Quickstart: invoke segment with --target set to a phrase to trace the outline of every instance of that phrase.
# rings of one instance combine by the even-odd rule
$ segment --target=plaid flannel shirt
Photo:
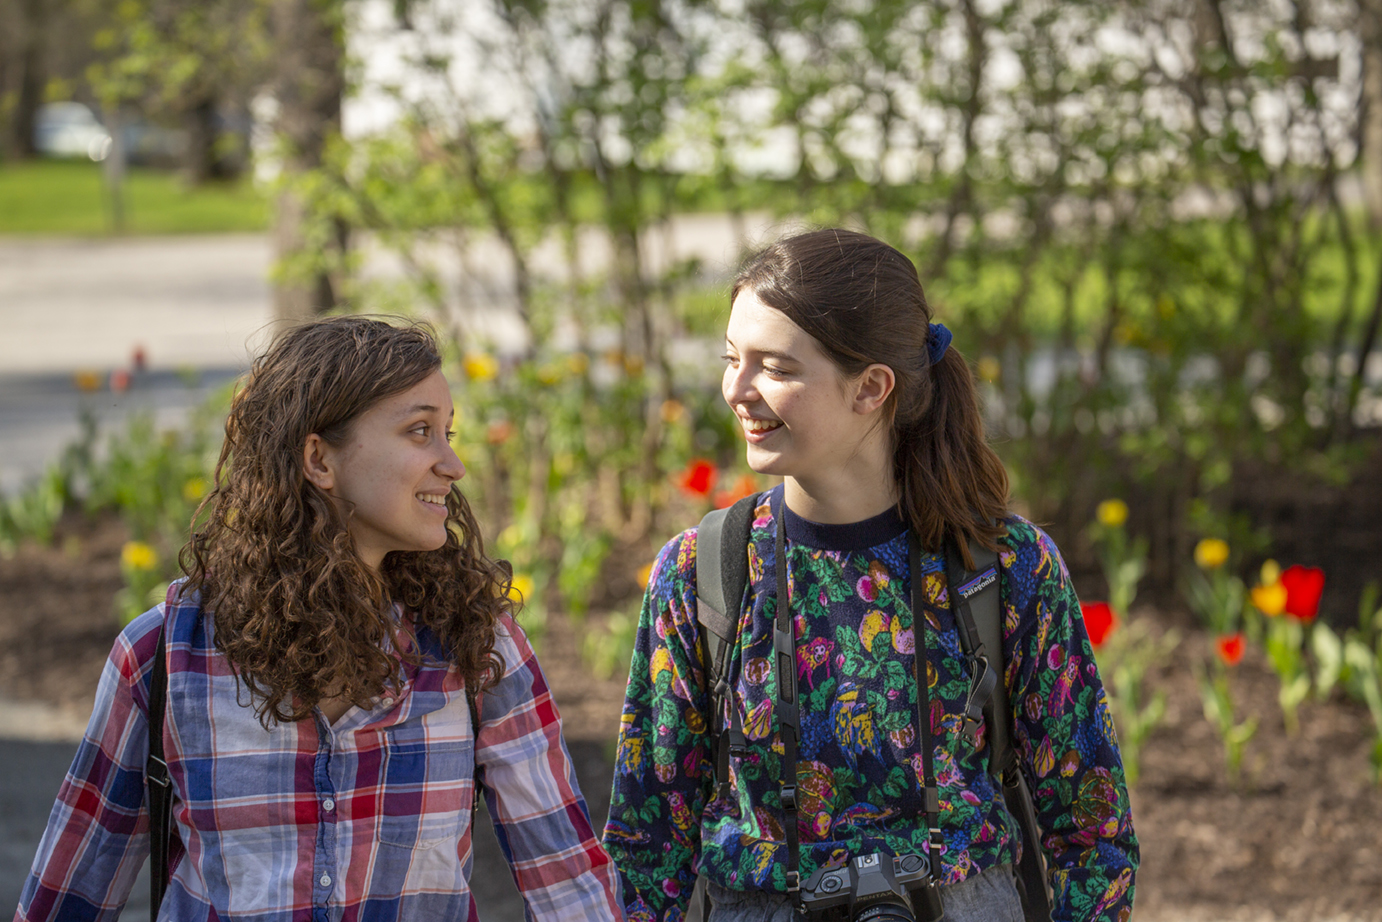
[[[476,918],[476,907],[468,885],[473,860],[470,827],[475,764],[482,766],[487,805],[529,918],[575,920],[622,919],[618,878],[592,827],[545,680],[521,629],[505,618],[495,642],[506,668],[501,682],[481,696],[480,731],[476,740],[462,683],[456,672],[427,657],[420,667],[406,667],[397,697],[381,697],[368,709],[353,707],[331,726],[322,717],[261,727],[227,661],[212,645],[212,624],[194,599],[168,602],[134,620],[118,637],[101,679],[91,722],[57,798],[14,920],[117,919],[151,845],[144,789],[149,685],[159,628],[166,620],[169,682],[164,745],[174,790],[172,875],[159,918],[190,922],[222,918],[254,919],[258,922]],[[425,653],[440,652],[434,637],[400,615],[403,632]]]

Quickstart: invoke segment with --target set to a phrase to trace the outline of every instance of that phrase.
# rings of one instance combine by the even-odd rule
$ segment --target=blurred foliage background
[[[500,552],[536,581],[538,597],[574,614],[636,595],[635,568],[742,476],[742,453],[716,387],[731,262],[781,231],[805,225],[849,225],[883,237],[915,259],[931,302],[975,367],[1021,509],[1054,532],[1074,563],[1095,570],[1095,548],[1083,529],[1100,499],[1124,497],[1154,586],[1175,587],[1202,537],[1226,538],[1243,573],[1290,542],[1296,559],[1332,554],[1277,488],[1315,496],[1376,540],[1378,439],[1382,418],[1382,285],[1382,4],[1377,0],[477,0],[120,0],[2,0],[3,113],[10,161],[26,156],[26,121],[44,98],[83,98],[117,124],[134,112],[181,128],[180,165],[188,183],[208,183],[256,165],[277,245],[276,310],[289,320],[332,310],[405,312],[431,319],[448,339],[472,495]],[[684,255],[677,232],[696,213],[723,216],[724,261]],[[1324,607],[1351,617],[1373,565],[1332,570]],[[343,110],[353,100],[375,115],[343,133]],[[685,466],[703,457],[717,476],[691,479]],[[385,259],[399,272],[368,271]]]

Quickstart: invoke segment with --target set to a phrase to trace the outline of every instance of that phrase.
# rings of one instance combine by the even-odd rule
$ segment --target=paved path
[[[68,373],[83,367],[106,372],[127,364],[136,345],[143,345],[153,368],[242,366],[262,341],[270,316],[268,272],[272,260],[268,237],[259,234],[103,240],[37,240],[5,238],[0,245],[0,374]]]
[[[273,334],[270,285],[271,245],[266,234],[238,234],[183,237],[80,240],[0,238],[0,494],[10,494],[39,475],[80,433],[77,414],[85,408],[110,426],[137,410],[154,411],[161,426],[173,425],[213,387],[242,372]],[[513,286],[510,260],[494,238],[472,238],[462,266],[454,249],[440,245],[427,248],[420,257],[435,265],[457,304],[466,304],[463,327],[511,349],[522,335],[506,299]],[[687,215],[649,236],[645,251],[651,267],[693,257],[712,270],[726,270],[738,257],[738,233],[724,215]],[[361,277],[376,280],[399,276],[406,271],[397,257],[363,241]],[[113,370],[130,368],[136,349],[144,353],[150,373],[137,377],[128,393],[113,394],[107,383]],[[582,236],[584,272],[596,271],[610,259],[608,242],[594,230]],[[558,241],[545,242],[532,257],[533,266],[559,273],[564,261]],[[774,236],[779,227],[757,216],[743,228],[755,241]],[[82,393],[73,385],[76,372],[88,372],[101,385],[96,392]]]
[[[102,241],[0,240],[0,407],[0,493],[11,494],[31,480],[81,435],[79,415],[85,409],[107,427],[138,411],[152,412],[160,426],[174,425],[214,387],[240,373],[271,330],[270,291],[267,279],[271,256],[267,239],[260,234]],[[132,368],[134,350],[142,350],[148,367],[125,393],[113,393],[108,384],[112,371]],[[80,391],[73,380],[78,372],[91,375],[100,387],[90,393]]]

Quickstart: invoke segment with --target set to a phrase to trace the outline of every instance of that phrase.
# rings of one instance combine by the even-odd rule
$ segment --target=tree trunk
[[[45,0],[22,0],[19,6],[21,22],[17,52],[19,74],[14,108],[10,121],[10,137],[7,145],[14,159],[27,159],[35,156],[34,133],[37,111],[41,104],[46,77],[45,44]]]
[[[302,193],[300,178],[321,166],[329,139],[340,132],[344,76],[344,39],[341,0],[274,0],[272,10],[277,62],[277,133],[282,149],[282,176],[274,223],[274,239],[279,271],[274,300],[276,319],[292,322],[306,321],[336,305],[338,292],[331,274],[309,249],[309,223],[315,219]],[[345,229],[338,225],[333,232],[326,261],[340,264],[330,256],[341,256],[347,244]]]
[[[217,149],[218,133],[216,123],[217,100],[213,94],[207,94],[194,101],[184,110],[183,122],[187,132],[187,145],[184,152],[182,168],[183,176],[188,185],[197,186],[224,175]]]
[[[1359,126],[1363,188],[1370,226],[1375,230],[1382,230],[1382,0],[1359,0],[1360,31],[1363,37],[1362,96],[1362,122]]]

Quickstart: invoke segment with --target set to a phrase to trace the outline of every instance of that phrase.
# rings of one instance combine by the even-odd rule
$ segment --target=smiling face
[[[840,488],[850,479],[874,481],[880,472],[873,469],[889,460],[885,426],[880,426],[878,413],[894,382],[890,370],[875,364],[857,379],[846,379],[816,341],[780,311],[765,305],[751,290],[743,289],[735,299],[726,333],[726,366],[721,393],[738,418],[748,444],[746,461],[755,472],[789,477],[789,496],[798,485],[810,493],[843,495]]]
[[[452,485],[466,473],[449,440],[454,411],[449,386],[443,374],[438,370],[407,390],[383,399],[356,417],[340,445],[332,445],[316,434],[309,435],[304,450],[304,471],[308,479],[342,504],[357,552],[370,568],[377,571],[385,556],[392,551],[425,551],[438,549],[446,542],[448,513],[446,501]]]

